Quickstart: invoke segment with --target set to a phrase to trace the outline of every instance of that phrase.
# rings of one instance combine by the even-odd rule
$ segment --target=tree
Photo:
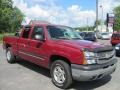
[[[13,31],[19,27],[24,17],[24,16],[20,10],[16,7],[13,7],[13,3],[12,0],[0,0],[0,33],[3,32],[9,32]]]
[[[119,6],[115,8],[114,9],[115,17],[114,30],[118,30],[116,31],[120,30],[120,6]]]
[[[14,32],[20,27],[23,20],[24,15],[23,14],[17,7],[14,7],[12,13],[10,25],[11,25],[11,31]]]
[[[96,20],[94,23],[94,28],[98,25],[102,24],[101,23],[101,20]]]
[[[3,32],[3,30],[8,31],[6,30],[10,27],[9,23],[10,17],[12,10],[12,1],[10,0],[0,0],[0,32]]]

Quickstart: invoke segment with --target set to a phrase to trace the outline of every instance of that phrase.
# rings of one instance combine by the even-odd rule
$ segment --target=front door
[[[35,26],[33,29],[32,33],[30,37],[30,39],[27,43],[27,50],[28,54],[31,58],[32,62],[36,63],[37,64],[42,66],[46,66],[47,63],[46,62],[48,56],[47,55],[47,45],[45,40],[44,27],[42,26]],[[43,39],[42,40],[36,39],[36,35],[41,36]]]

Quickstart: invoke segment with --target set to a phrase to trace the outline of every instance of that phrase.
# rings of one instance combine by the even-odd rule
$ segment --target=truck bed
[[[20,37],[14,36],[4,36],[3,39],[4,44],[16,45],[19,38]]]
[[[13,52],[16,56],[18,53],[18,44],[17,43],[19,39],[19,37],[15,36],[4,36],[3,39],[3,46],[4,48],[11,47],[12,47],[13,51]]]

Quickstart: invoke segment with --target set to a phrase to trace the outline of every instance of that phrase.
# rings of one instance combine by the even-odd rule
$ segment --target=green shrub
[[[3,34],[0,34],[0,40],[1,42],[3,38]]]

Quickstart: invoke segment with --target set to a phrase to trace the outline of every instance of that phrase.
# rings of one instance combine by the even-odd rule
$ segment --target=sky
[[[50,23],[64,25],[75,27],[84,26],[89,25],[89,26],[93,25],[96,18],[96,0],[13,0],[14,4],[14,6],[16,6],[22,11],[25,16],[24,20],[22,24],[28,24],[30,20],[42,20],[50,22]],[[113,8],[119,5],[120,5],[120,0],[98,0],[99,2],[98,8],[99,10],[99,19],[101,19],[105,20],[106,16],[106,13],[112,13]],[[103,13],[103,18],[102,16]],[[103,7],[100,7],[101,6]]]

